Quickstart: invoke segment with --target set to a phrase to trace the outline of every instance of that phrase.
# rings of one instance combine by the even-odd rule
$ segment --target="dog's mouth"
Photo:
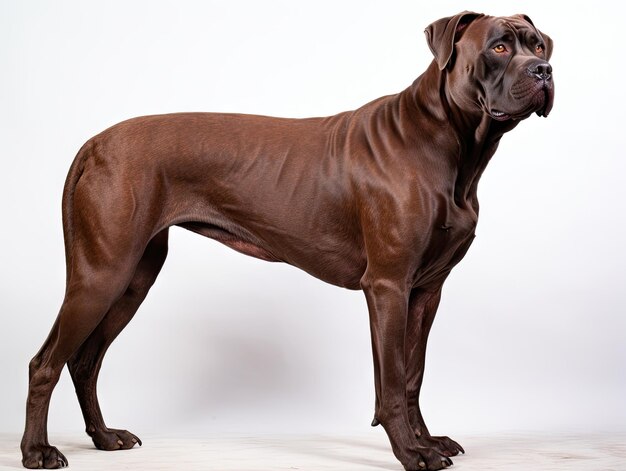
[[[500,111],[496,109],[492,109],[489,114],[494,119],[498,121],[505,121],[511,118],[512,117],[510,114]]]
[[[540,93],[543,93],[543,107],[536,111],[536,114],[541,117],[547,117],[552,108],[553,104],[554,96],[554,88],[551,81],[549,84],[544,84]]]
[[[495,108],[490,108],[488,113],[495,121],[505,121],[510,119],[517,120],[521,120],[530,116],[533,112],[540,116],[547,117],[551,110],[553,105],[554,95],[554,86],[551,80],[536,81],[530,82],[523,80],[514,85],[511,91],[512,102],[510,107],[517,110],[510,112]]]
[[[539,80],[528,83],[528,81],[520,81],[512,88],[511,93],[514,98],[526,102],[524,109],[522,114],[529,115],[534,112],[539,116],[547,117],[553,106],[554,92],[554,87],[552,79]]]

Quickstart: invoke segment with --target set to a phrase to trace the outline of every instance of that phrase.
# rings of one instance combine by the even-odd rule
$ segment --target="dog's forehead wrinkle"
[[[500,17],[492,26],[489,36],[490,38],[501,37],[505,37],[510,32],[515,38],[519,40],[530,35],[536,35],[535,30],[528,23],[517,18],[505,17]]]

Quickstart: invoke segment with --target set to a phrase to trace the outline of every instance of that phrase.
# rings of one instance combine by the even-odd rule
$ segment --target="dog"
[[[376,400],[373,425],[383,425],[394,453],[406,470],[439,470],[453,464],[449,458],[465,450],[450,438],[430,435],[419,406],[427,338],[439,303],[443,283],[453,267],[463,258],[474,238],[478,215],[477,184],[502,136],[534,113],[546,117],[553,107],[554,89],[551,66],[552,40],[536,28],[528,16],[493,17],[468,11],[430,23],[425,32],[434,59],[425,72],[401,93],[377,99],[355,110],[324,118],[290,119],[235,114],[191,113],[139,117],[115,125],[86,142],[73,161],[64,188],[62,204],[67,273],[65,298],[49,336],[30,364],[25,432],[21,444],[25,468],[55,468],[67,466],[67,459],[47,441],[47,419],[50,397],[64,365],[68,365],[89,434],[99,450],[127,449],[142,443],[132,432],[107,428],[98,405],[96,382],[105,352],[142,303],[167,257],[169,226],[179,226],[216,240],[244,254],[269,261],[289,263],[330,284],[364,292],[368,306],[372,337]]]

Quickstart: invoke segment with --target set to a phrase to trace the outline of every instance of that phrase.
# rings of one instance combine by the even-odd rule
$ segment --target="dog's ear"
[[[537,32],[543,41],[545,48],[546,59],[549,60],[552,54],[553,48],[553,40],[546,34],[537,29],[533,22],[529,16],[524,14],[513,15],[522,19],[530,24]]]
[[[553,48],[553,41],[547,34],[542,32],[539,30],[537,30],[544,41],[545,47],[546,56],[546,60],[550,60],[552,54]]]
[[[435,58],[440,70],[445,69],[453,55],[455,42],[459,40],[464,30],[474,20],[483,14],[465,11],[452,17],[447,17],[436,21],[428,26],[425,31],[428,44]]]

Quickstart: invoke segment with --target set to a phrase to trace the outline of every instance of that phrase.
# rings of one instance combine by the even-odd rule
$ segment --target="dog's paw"
[[[465,453],[465,451],[461,445],[455,441],[446,436],[425,436],[423,435],[417,438],[421,446],[432,448],[438,453],[446,457],[456,456],[460,453]]]
[[[106,428],[108,429],[100,430],[88,431],[88,433],[91,437],[96,447],[101,450],[109,451],[134,448],[135,444],[143,445],[142,444],[141,440],[133,434],[125,430],[112,429]]]
[[[32,446],[23,451],[23,456],[22,463],[25,468],[34,469],[54,469],[63,468],[68,466],[68,462],[64,455],[54,446],[46,445]]]
[[[420,455],[418,460],[417,467],[410,467],[411,471],[435,471],[447,468],[454,463],[447,457],[441,455],[431,449],[431,450],[424,449],[420,451]]]

